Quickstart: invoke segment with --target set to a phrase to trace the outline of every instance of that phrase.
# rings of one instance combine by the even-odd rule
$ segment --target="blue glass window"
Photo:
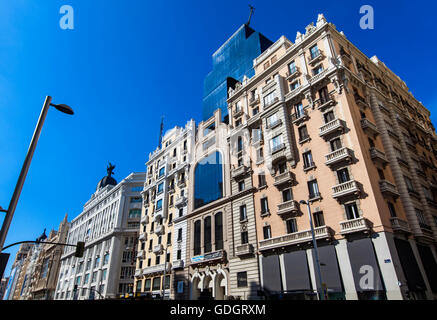
[[[157,210],[162,208],[162,199],[161,199],[159,200],[158,200],[156,204],[156,208]]]
[[[165,172],[165,167],[162,167],[159,171],[159,177],[163,176]]]
[[[311,59],[313,59],[319,56],[320,52],[317,45],[313,46],[310,50],[311,55]]]
[[[160,183],[158,186],[158,193],[161,193],[163,191],[163,187],[164,183]]]
[[[223,179],[222,158],[220,153],[216,151],[198,163],[195,169],[195,177],[194,204],[195,208],[198,208],[223,197]]]

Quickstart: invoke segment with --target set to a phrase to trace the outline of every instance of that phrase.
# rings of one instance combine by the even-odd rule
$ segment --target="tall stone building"
[[[195,141],[195,122],[191,119],[184,128],[176,127],[166,132],[162,139],[162,145],[149,155],[149,159],[147,163],[147,177],[144,185],[143,198],[144,206],[141,221],[141,229],[139,238],[135,278],[135,292],[137,296],[152,295],[183,299],[188,296],[188,287],[186,270],[185,266],[186,262],[187,202],[189,195],[188,185],[189,171],[189,164],[192,159],[192,152]]]
[[[29,290],[31,294],[30,300],[53,300],[55,295],[55,291],[59,274],[61,256],[64,250],[64,246],[53,244],[40,244],[41,248],[38,251],[38,255],[34,269],[32,273],[31,289]],[[66,214],[59,226],[58,231],[52,230],[45,242],[60,243],[66,243],[69,229],[68,217]]]
[[[4,295],[3,300],[19,300],[23,290],[26,286],[28,278],[26,275],[27,267],[30,261],[29,256],[34,246],[33,244],[25,243],[21,244],[11,268],[11,272],[7,286]]]
[[[135,270],[136,249],[140,224],[141,208],[141,193],[145,179],[145,173],[132,173],[118,183],[112,176],[114,166],[110,165],[107,170],[109,174],[101,179],[94,194],[85,204],[82,212],[75,218],[71,222],[67,238],[67,243],[76,245],[79,240],[85,242],[85,252],[82,258],[74,257],[75,247],[66,247],[61,258],[61,265],[54,299],[76,299],[80,300],[89,299],[115,298],[133,292],[133,278]]]
[[[263,296],[274,298],[285,295],[302,299],[314,299],[317,288],[323,287],[330,299],[432,299],[437,297],[436,250],[437,231],[436,176],[437,137],[430,119],[430,112],[410,93],[406,84],[375,57],[369,59],[320,14],[316,24],[307,25],[304,35],[298,32],[294,43],[283,36],[254,60],[255,75],[229,90],[229,125],[235,131],[243,131],[243,160],[237,170],[246,171],[246,162],[253,173],[256,225],[251,238],[257,238],[260,277]],[[308,201],[317,238],[322,284],[318,277],[306,204],[300,201]]]

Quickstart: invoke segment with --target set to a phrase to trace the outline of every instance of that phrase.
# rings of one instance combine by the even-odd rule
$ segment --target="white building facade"
[[[55,300],[78,300],[112,298],[131,293],[133,288],[133,278],[135,270],[136,248],[140,223],[142,198],[141,193],[145,179],[145,173],[132,173],[118,184],[111,176],[113,167],[109,167],[107,176],[100,181],[96,191],[85,205],[82,213],[72,220],[67,240],[68,244],[75,244],[79,241],[85,241],[85,251],[82,258],[75,258],[75,247],[66,247],[61,260],[61,266],[55,296]]]

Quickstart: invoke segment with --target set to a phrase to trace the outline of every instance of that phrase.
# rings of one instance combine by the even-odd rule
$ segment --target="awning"
[[[282,290],[281,271],[280,273],[279,255],[271,255],[269,256],[262,256],[261,259],[262,267],[263,285],[263,289],[270,293],[277,292],[281,292]]]
[[[408,241],[403,240],[395,238],[394,240],[395,244],[401,264],[403,270],[406,278],[408,287],[410,291],[425,291],[426,287],[418,266],[416,259],[414,255],[411,247]]]
[[[318,251],[322,281],[326,286],[328,293],[335,292],[343,292],[343,287],[341,279],[335,247],[332,245],[328,245],[326,246],[318,247]],[[314,250],[312,250],[313,259],[316,279],[317,287],[320,288],[319,279],[317,275],[316,264],[316,260],[314,254]]]
[[[347,247],[351,264],[356,290],[357,292],[378,291],[385,291],[381,277],[372,242],[370,238],[366,238],[362,239],[356,240],[347,243]]]
[[[434,293],[437,293],[437,264],[435,259],[430,248],[430,247],[417,244],[418,251],[427,277],[431,288]]]
[[[313,290],[310,279],[308,264],[307,260],[306,251],[302,250],[283,254],[284,259],[285,273],[286,277],[287,291],[302,291]]]

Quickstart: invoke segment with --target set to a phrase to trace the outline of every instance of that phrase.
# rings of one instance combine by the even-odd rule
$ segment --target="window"
[[[149,251],[151,251],[153,247],[153,239],[150,239],[149,242]]]
[[[283,147],[282,136],[283,135],[279,135],[270,140],[270,145],[272,152],[275,152],[279,150]]]
[[[298,232],[297,223],[295,218],[293,218],[286,221],[287,232],[288,234],[293,233],[294,233]]]
[[[171,224],[172,222],[173,214],[171,213],[169,213],[168,224]]]
[[[161,199],[157,201],[156,204],[156,209],[157,211],[161,209],[162,209],[162,199]]]
[[[291,189],[287,189],[282,191],[282,200],[283,202],[287,202],[292,200],[292,194]]]
[[[269,226],[265,226],[264,225],[263,230],[264,239],[270,239],[271,237],[271,227]]]
[[[167,235],[167,245],[171,245],[171,241],[172,243],[171,238],[172,233],[170,231]]]
[[[379,177],[381,180],[385,180],[385,176],[383,170],[379,168],[378,167],[378,171],[377,169]]]
[[[330,141],[330,143],[331,151],[333,152],[342,148],[341,138],[337,138]]]
[[[211,234],[211,217],[209,216],[204,219],[204,253],[207,253],[212,251]]]
[[[310,199],[314,199],[320,197],[320,193],[319,192],[317,180],[313,180],[308,182],[309,197]]]
[[[375,144],[373,139],[369,138],[368,137],[368,141],[371,148],[375,148]]]
[[[181,228],[178,229],[178,234],[177,241],[182,241],[182,235],[183,229]]]
[[[272,91],[272,92],[264,97],[264,106],[268,106],[272,104],[274,102],[275,98],[275,93],[276,95],[275,91]]]
[[[223,219],[222,214],[223,213],[219,212],[215,215],[214,220],[215,218],[215,250],[219,250],[223,249]]]
[[[136,292],[141,292],[142,282],[143,281],[137,281]]]
[[[320,212],[314,212],[313,216],[314,218],[314,225],[316,228],[320,227],[325,226],[324,218],[323,216],[323,212],[319,211]]]
[[[298,119],[304,116],[305,113],[304,112],[303,104],[301,103],[294,105],[294,110],[296,114],[296,119]]]
[[[162,177],[165,173],[165,167],[162,167],[159,171],[159,177]]]
[[[130,200],[131,203],[140,203],[142,202],[142,198],[140,197],[132,197]]]
[[[141,216],[141,209],[131,209],[130,208],[128,217],[131,218],[140,218]]]
[[[238,272],[237,275],[237,287],[239,288],[243,287],[247,287],[247,272],[245,271],[243,272]]]
[[[150,278],[145,280],[144,291],[150,291],[151,287],[151,280]]]
[[[328,112],[323,115],[324,117],[324,119],[325,123],[329,123],[335,120],[334,112],[332,111],[330,111]]]
[[[267,198],[263,198],[259,201],[261,201],[261,214],[265,214],[269,212],[268,205],[268,200]]]
[[[267,118],[266,123],[267,121],[267,125],[269,128],[275,126],[278,122],[279,121],[278,118],[277,113],[274,114]]]
[[[84,284],[88,284],[90,275],[88,272],[87,274],[85,274],[84,280]]]
[[[393,203],[389,202],[388,203],[387,202],[390,213],[391,217],[397,217],[396,211],[394,206]]]
[[[106,253],[104,256],[103,264],[106,265],[109,263],[109,255],[110,257],[109,253]]]
[[[223,198],[223,181],[222,158],[220,152],[215,152],[199,162],[196,166],[194,175],[195,179],[194,188],[194,208],[196,209],[216,200]]]
[[[297,70],[296,66],[295,61],[293,61],[288,65],[289,73],[290,75],[294,74]]]
[[[242,137],[238,137],[237,142],[237,151],[239,152],[243,150],[243,142]]]
[[[292,91],[298,89],[300,86],[300,81],[298,80],[295,81],[290,84],[290,91]]]
[[[407,186],[408,191],[410,192],[414,192],[414,189],[413,185],[411,181],[408,177],[404,176],[404,179]]]
[[[307,169],[315,166],[314,161],[313,163],[312,155],[311,151],[310,151],[303,153],[304,167],[304,169]]]
[[[241,207],[240,205],[240,221],[244,221],[247,220],[247,214],[246,205],[242,205]]]
[[[319,90],[319,96],[321,104],[322,105],[328,102],[330,99],[327,87],[326,86]]]
[[[320,54],[320,52],[317,45],[316,45],[310,48],[310,54],[311,60],[318,57]]]
[[[419,224],[422,229],[431,230],[432,230],[430,226],[428,224],[422,210],[420,210],[416,208],[416,210],[415,208],[417,219],[418,217]]]
[[[208,127],[204,129],[203,135],[205,136],[214,131],[215,129],[215,123],[212,123],[212,124],[208,126]]]
[[[360,218],[360,217],[356,203],[350,203],[352,204],[347,204],[345,205],[346,215],[348,220],[352,220]]]
[[[242,119],[240,118],[236,120],[235,123],[235,127],[239,127],[242,123]]]
[[[263,148],[261,148],[263,147],[259,148],[256,150],[257,162],[257,163],[261,161],[263,161]]]
[[[349,173],[347,168],[344,168],[337,171],[338,181],[339,179],[339,184],[342,184],[347,182],[351,180],[350,179]]]
[[[178,249],[177,252],[177,260],[181,260],[181,249]]]
[[[153,284],[152,289],[153,291],[158,290],[160,290],[161,286],[161,277],[156,277],[154,278],[153,279]]]
[[[92,283],[96,282],[97,278],[97,271],[95,271],[94,273],[93,271],[92,278]]]
[[[263,68],[264,66],[264,69],[265,71],[268,67],[269,69],[270,63],[268,60],[265,64],[264,62]]]
[[[243,191],[245,189],[245,185],[244,180],[240,181],[238,183],[238,188],[239,192]]]
[[[158,186],[157,194],[158,192],[158,194],[163,192],[163,189],[164,183],[160,183]]]
[[[179,211],[179,217],[182,217],[183,215],[183,208],[180,208]]]
[[[301,142],[308,139],[309,138],[308,129],[307,131],[307,127],[308,126],[304,125],[298,128],[299,136],[299,141]]]
[[[104,269],[102,273],[102,280],[106,280],[107,273],[107,269]]]
[[[156,256],[155,263],[155,265],[159,265],[160,263],[160,256]]]
[[[260,173],[258,176],[259,183],[259,187],[263,187],[266,186],[266,178],[264,173]]]
[[[244,232],[242,232],[241,235],[241,244],[247,244],[248,242],[248,232],[246,231]]]
[[[200,255],[201,253],[201,222],[202,221],[198,220],[194,223],[194,255]]]
[[[321,64],[312,70],[313,74],[313,76],[315,76],[321,73],[322,71],[323,73],[323,67]]]

